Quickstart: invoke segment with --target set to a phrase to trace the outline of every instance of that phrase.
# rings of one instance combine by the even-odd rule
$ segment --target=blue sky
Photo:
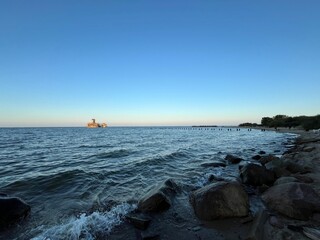
[[[2,0],[0,4],[0,126],[83,126],[93,117],[112,126],[139,125],[238,124],[242,122],[260,122],[261,118],[278,114],[297,115],[315,115],[320,113],[320,0],[301,1],[290,0],[276,1],[250,1],[226,0],[190,1],[186,0],[136,1],[117,0],[113,1],[76,1],[46,0],[30,1]]]

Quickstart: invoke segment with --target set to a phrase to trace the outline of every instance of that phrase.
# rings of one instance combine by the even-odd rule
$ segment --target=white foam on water
[[[124,203],[113,207],[109,212],[94,212],[88,215],[84,213],[77,218],[73,217],[68,222],[58,225],[52,227],[46,230],[38,236],[31,239],[34,240],[58,240],[62,239],[75,240],[82,239],[91,240],[95,239],[97,235],[105,235],[109,234],[114,227],[122,223],[124,216],[135,209],[137,205],[133,204]],[[40,226],[39,229],[43,228],[43,226]]]
[[[221,176],[223,172],[223,168],[221,167],[217,167],[201,176],[201,177],[198,178],[195,184],[196,187],[202,187],[208,184],[209,183],[209,179],[211,175],[215,175],[215,176],[219,177]]]

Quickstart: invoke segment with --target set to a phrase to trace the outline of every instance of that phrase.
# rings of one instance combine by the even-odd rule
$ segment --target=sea
[[[122,224],[125,216],[136,209],[137,202],[150,187],[171,178],[182,186],[196,189],[208,183],[208,179],[211,174],[223,177],[237,176],[239,168],[235,165],[229,165],[225,167],[204,167],[206,163],[218,160],[223,161],[227,154],[232,154],[240,157],[249,162],[260,151],[281,156],[292,144],[296,136],[292,134],[241,128],[211,127],[114,127],[90,129],[83,127],[75,128],[0,128],[0,192],[11,196],[20,197],[31,206],[31,214],[25,220],[10,228],[0,232],[0,239],[31,239],[35,240],[78,239],[96,239],[101,235],[105,239],[112,238],[113,229]]]

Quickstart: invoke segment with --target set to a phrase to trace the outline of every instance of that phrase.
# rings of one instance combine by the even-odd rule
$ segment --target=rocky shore
[[[224,166],[229,164],[238,165],[239,171],[238,177],[223,178],[213,175],[209,177],[208,184],[196,190],[191,187],[181,186],[172,179],[168,180],[164,183],[151,188],[139,201],[137,210],[127,217],[126,222],[115,229],[109,238],[114,239],[245,239],[271,239],[275,240],[286,239],[320,239],[320,135],[316,133],[300,131],[291,131],[300,135],[296,140],[296,144],[280,157],[268,155],[262,150],[249,161],[228,154],[222,164],[215,163],[204,167]]]
[[[205,186],[196,188],[191,185],[183,185],[172,178],[156,186],[152,186],[141,194],[141,198],[137,203],[137,209],[124,218],[124,223],[116,227],[108,237],[108,239],[243,239],[274,239],[320,239],[320,133],[297,131],[291,131],[300,135],[293,146],[280,157],[268,154],[263,149],[253,154],[251,159],[244,159],[230,154],[226,155],[224,160],[213,160],[201,167],[209,168],[234,166],[237,172],[235,176],[225,177],[210,175]],[[14,227],[13,225],[24,220],[30,212],[30,206],[21,199],[0,194],[0,228]],[[97,239],[104,239],[105,236],[97,236]]]

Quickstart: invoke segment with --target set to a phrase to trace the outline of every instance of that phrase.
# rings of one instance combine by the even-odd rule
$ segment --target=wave
[[[71,184],[82,179],[86,179],[90,175],[82,170],[75,169],[75,170],[68,171],[56,173],[49,175],[42,175],[35,177],[30,177],[19,180],[12,183],[4,187],[5,190],[21,192],[27,189],[30,191],[34,190],[41,191],[50,191],[57,188],[61,187],[65,187],[69,184]]]
[[[115,150],[108,152],[104,152],[96,154],[89,156],[89,158],[108,159],[106,158],[116,158],[125,157],[130,155],[134,152],[133,151],[126,149],[118,149],[120,150]]]
[[[107,148],[112,147],[115,145],[108,144],[100,145],[96,145],[85,144],[81,145],[77,148],[90,148],[88,149],[93,148]]]
[[[91,240],[99,238],[105,238],[111,231],[114,227],[122,223],[124,216],[133,211],[137,206],[134,204],[123,203],[114,207],[109,211],[105,212],[94,212],[90,214],[82,214],[76,218],[72,218],[68,221],[62,224],[54,226],[46,230],[42,233],[31,240],[44,240],[48,239],[53,240],[59,240],[63,239],[74,240],[82,239]],[[41,230],[42,226],[38,228]]]
[[[151,166],[164,165],[169,164],[178,160],[183,160],[191,158],[193,156],[192,153],[187,152],[189,151],[179,149],[179,150],[166,154],[159,154],[145,158],[142,159],[134,163],[135,167],[144,166],[146,165]]]
[[[190,153],[189,153],[185,150],[179,150],[174,152],[173,152],[169,154],[167,154],[161,157],[164,159],[167,160],[173,160],[177,159],[188,158],[190,157]]]

